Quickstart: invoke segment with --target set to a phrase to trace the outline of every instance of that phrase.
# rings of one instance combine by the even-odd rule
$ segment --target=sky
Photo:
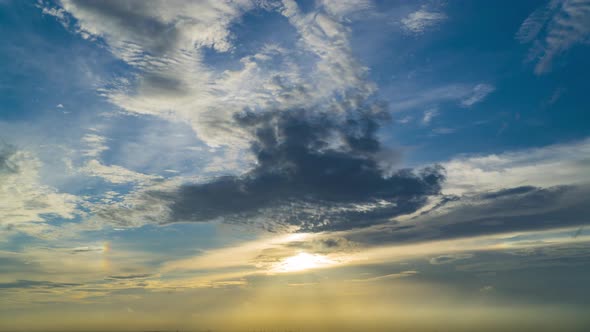
[[[115,0],[1,0],[0,9],[0,331],[415,331],[588,331],[590,304],[590,103],[587,79],[590,75],[590,0],[514,1],[244,0]]]

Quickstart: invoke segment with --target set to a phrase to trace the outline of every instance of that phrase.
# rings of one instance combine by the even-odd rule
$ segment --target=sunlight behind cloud
[[[583,82],[590,74],[590,0],[489,1],[265,0],[0,0],[0,109],[0,332],[160,331],[275,332],[497,331],[590,332],[590,171],[590,98]]]
[[[271,272],[283,273],[303,271],[312,269],[329,267],[338,264],[338,262],[330,259],[323,255],[315,254],[311,254],[303,252],[296,255],[288,257],[282,260],[276,264],[272,267]]]

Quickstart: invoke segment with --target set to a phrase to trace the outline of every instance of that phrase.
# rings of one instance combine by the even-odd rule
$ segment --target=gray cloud
[[[473,257],[473,255],[471,254],[449,254],[447,255],[443,255],[435,257],[434,257],[429,260],[430,264],[436,265],[447,264],[455,262],[459,260],[463,260],[468,259]]]
[[[142,279],[152,276],[152,274],[131,274],[127,275],[114,275],[108,276],[108,279],[123,280]]]
[[[10,145],[4,143],[0,141],[0,173],[14,173],[18,172],[18,167],[11,157],[15,154],[16,150]]]
[[[534,191],[539,188],[537,188],[533,186],[521,186],[517,187],[505,189],[504,189],[484,194],[481,197],[485,199],[492,199],[513,195],[523,194]]]
[[[451,200],[408,221],[359,232],[347,237],[349,240],[371,244],[395,242],[399,243],[446,239],[533,230],[541,230],[566,227],[573,227],[588,224],[588,215],[590,215],[590,208],[587,203],[587,199],[590,195],[590,186],[557,186],[548,188],[528,187],[520,187],[472,196],[465,196]]]
[[[241,176],[225,176],[206,183],[184,185],[174,192],[149,192],[151,196],[170,202],[170,214],[168,222],[183,221],[205,221],[218,218],[243,222],[253,221],[261,216],[278,224],[299,226],[306,231],[349,229],[384,222],[395,216],[414,212],[425,204],[428,196],[439,194],[444,177],[442,168],[434,166],[417,171],[406,169],[397,171],[389,176],[379,165],[378,156],[383,150],[376,136],[380,121],[385,120],[385,112],[381,108],[369,107],[344,119],[325,113],[314,113],[301,110],[258,114],[246,112],[235,117],[235,122],[253,135],[252,149],[257,161],[255,168]]]
[[[61,288],[77,286],[82,285],[77,283],[59,283],[48,281],[21,280],[15,280],[17,281],[0,283],[0,289],[10,289],[33,288]]]

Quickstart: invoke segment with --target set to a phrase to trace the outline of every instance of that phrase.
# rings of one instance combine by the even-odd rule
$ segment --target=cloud
[[[443,191],[448,194],[460,195],[472,192],[499,191],[509,188],[528,186],[545,187],[564,185],[573,185],[590,183],[590,174],[586,171],[590,162],[587,157],[590,153],[590,140],[583,140],[574,142],[490,155],[458,157],[442,164],[446,171],[447,177]]]
[[[369,0],[322,0],[321,3],[324,7],[326,11],[335,17],[343,19],[352,17],[355,18],[362,14],[370,10],[374,7],[373,1]]]
[[[516,34],[514,37],[522,43],[528,43],[534,40],[541,31],[548,20],[551,16],[551,11],[555,9],[555,8],[559,1],[552,1],[546,6],[542,7],[535,10],[524,20]]]
[[[460,200],[462,205],[471,202],[488,202],[505,197],[519,197],[515,194],[533,194],[540,190],[556,197],[560,191],[549,187],[579,183],[586,163],[583,158],[588,142],[582,142],[487,156],[459,157],[443,164],[449,183],[443,183],[440,171],[432,170],[422,174],[414,172],[399,173],[390,178],[379,164],[382,148],[374,135],[383,117],[383,112],[369,107],[352,118],[330,113],[295,110],[288,112],[243,113],[234,120],[252,139],[252,149],[256,160],[254,168],[240,176],[230,176],[178,187],[168,186],[161,190],[147,188],[134,194],[132,204],[122,203],[126,208],[100,208],[100,218],[127,225],[160,222],[221,220],[246,223],[269,223],[268,228],[293,225],[304,231],[335,230],[369,226],[386,222],[398,217],[415,214],[428,206],[427,200],[438,195],[437,186],[442,186],[441,206]],[[404,189],[400,189],[398,197],[385,188],[403,179],[407,185],[420,187],[414,196],[405,196]],[[430,176],[437,180],[424,187],[423,180]],[[353,192],[345,191],[357,182],[362,184]],[[414,228],[412,224],[405,224],[398,227]],[[547,177],[549,171],[556,176]],[[355,112],[346,111],[350,116]]]
[[[470,107],[479,102],[483,101],[489,94],[495,90],[493,86],[487,83],[480,83],[476,84],[450,84],[437,87],[416,89],[412,91],[401,91],[396,94],[404,97],[397,97],[391,101],[391,109],[395,112],[409,111],[422,108],[423,109],[427,108],[432,110],[432,107],[444,102],[455,102],[464,107]]]
[[[0,173],[7,174],[5,173],[10,173],[10,174],[18,172],[19,170],[17,163],[18,161],[14,158],[16,153],[16,149],[12,146],[1,142],[0,145]]]
[[[259,218],[271,220],[275,223],[298,226],[302,230],[349,229],[384,222],[397,215],[411,213],[424,205],[428,196],[438,194],[444,176],[441,168],[435,167],[426,168],[420,171],[400,170],[390,175],[380,168],[377,157],[383,150],[375,136],[383,111],[368,108],[353,118],[338,119],[325,114],[312,114],[301,111],[263,114],[245,113],[236,117],[236,121],[253,134],[252,150],[258,162],[254,168],[241,176],[227,176],[205,183],[184,185],[174,192],[149,192],[152,198],[170,202],[171,217],[170,221],[206,221],[220,218],[242,222]]]
[[[285,0],[281,12],[298,31],[300,38],[300,46],[318,58],[310,81],[316,90],[315,99],[325,101],[326,96],[345,96],[351,93],[355,96],[365,97],[375,92],[375,85],[366,80],[368,69],[355,58],[350,43],[350,32],[348,28],[328,13],[314,12],[307,14],[302,13],[295,1]]]
[[[488,293],[495,292],[495,288],[493,286],[489,285],[482,287],[479,291],[483,293]]]
[[[39,173],[43,163],[30,152],[19,150],[10,145],[0,142],[0,225],[21,230],[39,231],[43,225],[31,225],[31,223],[42,223],[55,216],[67,219],[72,219],[78,214],[77,205],[79,201],[76,196],[58,192],[55,188],[42,184]]]
[[[430,202],[412,214],[395,217],[389,224],[372,226],[363,230],[353,231],[348,235],[339,235],[349,240],[363,244],[396,243],[429,241],[453,238],[465,238],[497,234],[567,228],[577,229],[587,223],[586,217],[590,211],[585,201],[590,195],[590,175],[587,171],[589,142],[586,140],[567,144],[555,145],[495,155],[466,157],[456,159],[441,164],[446,171],[446,181],[442,184],[441,195],[430,197]]]
[[[42,1],[38,1],[37,7],[41,8],[42,10],[42,14],[47,15],[49,15],[55,17],[57,21],[65,27],[68,27],[70,23],[70,19],[67,15],[66,11],[61,8],[55,8],[43,3]]]
[[[482,101],[491,93],[495,90],[494,86],[487,84],[477,84],[473,89],[469,96],[468,96],[461,101],[461,105],[465,107],[470,107],[477,103]]]
[[[440,127],[438,128],[434,128],[432,131],[433,135],[445,135],[454,133],[456,130],[457,129],[446,127]]]
[[[539,75],[549,72],[553,62],[556,57],[564,53],[576,44],[587,44],[590,40],[590,25],[587,23],[590,19],[590,1],[586,0],[551,0],[546,6],[539,8],[534,11],[524,20],[515,36],[521,43],[532,43],[527,60],[529,61],[536,62],[535,73]]]
[[[108,279],[123,280],[140,279],[144,279],[152,276],[152,274],[129,274],[127,275],[112,275],[107,277]]]
[[[89,176],[99,177],[111,183],[118,184],[131,183],[144,184],[148,184],[153,181],[162,180],[161,176],[149,175],[133,171],[117,165],[105,165],[97,160],[93,159],[89,161],[82,167],[77,170]]]
[[[424,112],[422,123],[426,125],[430,124],[430,123],[434,117],[438,116],[439,113],[437,108],[433,108]]]
[[[427,30],[432,28],[438,25],[447,19],[447,15],[441,12],[437,11],[431,11],[424,7],[423,7],[417,11],[411,13],[406,17],[401,20],[404,29],[409,32],[415,34],[422,34]]]
[[[107,145],[106,146],[107,138],[96,134],[87,134],[82,137],[82,143],[83,141],[87,148],[82,151],[82,155],[89,157],[95,157],[95,158],[100,156],[102,152],[106,151],[109,149]]]
[[[99,91],[106,99],[126,112],[155,115],[167,119],[186,121],[194,126],[200,138],[213,145],[220,145],[215,140],[216,135],[231,133],[231,129],[223,126],[234,109],[231,104],[224,107],[213,107],[219,104],[218,99],[225,89],[236,87],[231,85],[225,86],[223,71],[218,68],[211,70],[202,63],[202,48],[209,48],[221,53],[232,50],[230,24],[248,10],[254,8],[254,1],[245,0],[228,2],[221,1],[157,1],[128,3],[117,1],[89,1],[63,0],[59,9],[73,19],[69,28],[83,37],[98,43],[104,43],[114,55],[128,64],[131,69],[127,74],[109,82],[102,82]],[[241,97],[237,93],[235,99]]]
[[[99,246],[93,247],[85,246],[83,247],[79,247],[73,248],[69,251],[74,254],[81,253],[96,252],[100,252],[98,253],[104,252],[104,246]]]
[[[374,85],[365,80],[367,69],[354,58],[349,41],[349,29],[342,24],[343,15],[348,15],[354,10],[342,3],[327,2],[313,13],[302,13],[295,2],[286,0],[272,4],[247,0],[230,2],[154,1],[133,6],[115,1],[96,2],[65,0],[61,2],[64,10],[76,20],[71,28],[83,36],[104,41],[113,54],[130,65],[133,69],[128,75],[103,85],[100,91],[105,98],[126,112],[154,115],[167,119],[188,122],[200,139],[210,146],[238,149],[247,147],[242,128],[234,126],[233,115],[246,109],[255,110],[272,109],[278,111],[295,108],[323,107],[327,109],[334,108],[333,98],[346,98],[351,93],[368,95],[374,91]],[[204,63],[203,50],[209,48],[221,53],[232,51],[231,25],[246,12],[255,8],[274,11],[284,16],[297,33],[295,48],[287,49],[281,45],[265,44],[239,60],[241,67],[228,69]]]
[[[226,51],[230,49],[229,34],[227,27],[233,19],[245,9],[252,6],[252,1],[237,1],[230,3],[215,1],[194,2],[190,1],[178,1],[171,3],[166,1],[136,2],[132,4],[118,1],[92,1],[64,0],[60,2],[64,9],[77,19],[77,31],[86,35],[98,36],[107,40],[115,52],[123,57],[131,56],[133,46],[124,44],[131,41],[153,55],[161,55],[179,48],[188,49],[194,45],[211,47],[220,51]]]
[[[21,280],[17,280],[13,282],[4,282],[0,283],[0,289],[16,289],[39,288],[64,288],[76,286],[80,286],[82,284],[72,283],[62,283],[47,281],[22,280]]]
[[[168,192],[178,188],[179,184],[175,181],[154,181],[145,186],[140,186],[125,195],[119,200],[113,200],[107,199],[101,202],[97,202],[89,205],[89,208],[92,215],[90,224],[96,224],[97,227],[104,227],[105,225],[114,226],[121,228],[128,228],[139,227],[148,224],[160,224],[170,219],[170,209],[166,200],[148,193],[155,191],[160,192]]]
[[[472,238],[497,234],[569,228],[576,227],[587,224],[586,215],[590,214],[590,209],[585,202],[590,194],[590,186],[578,186],[538,188],[523,192],[516,190],[509,194],[505,191],[498,195],[486,195],[464,196],[430,210],[421,213],[407,220],[389,224],[346,236],[349,240],[365,244],[377,245],[387,243],[406,243],[436,241],[458,238]]]
[[[409,270],[408,271],[404,271],[397,273],[390,274],[374,277],[362,279],[354,279],[351,281],[358,282],[370,282],[395,279],[406,278],[414,276],[419,274],[419,271]]]
[[[474,255],[470,254],[460,253],[462,254],[455,254],[443,255],[432,258],[429,260],[430,264],[436,265],[447,264],[455,262],[455,261],[468,259],[474,257],[472,256]]]

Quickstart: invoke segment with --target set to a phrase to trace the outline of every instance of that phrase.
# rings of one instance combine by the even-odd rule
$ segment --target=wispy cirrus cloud
[[[414,89],[407,91],[399,97],[393,97],[390,101],[390,106],[393,112],[399,112],[417,110],[431,109],[442,103],[454,102],[463,107],[467,108],[484,101],[488,95],[495,91],[495,86],[489,83],[465,84],[457,83],[418,89]]]
[[[437,108],[433,108],[424,112],[423,118],[422,119],[422,123],[426,125],[430,124],[433,119],[440,114]]]
[[[401,24],[406,31],[413,34],[422,34],[428,30],[433,28],[440,24],[444,21],[448,19],[448,16],[444,13],[440,11],[432,10],[425,6],[416,11],[411,13],[407,16],[401,20]]]
[[[465,107],[470,107],[477,103],[482,101],[490,94],[495,90],[495,87],[489,84],[477,84],[470,93],[470,94],[466,96],[462,101],[461,99],[461,105]]]
[[[101,178],[111,183],[118,184],[130,183],[147,184],[153,181],[162,180],[162,177],[155,175],[150,175],[132,171],[119,165],[104,165],[99,160],[93,159],[85,163],[82,167],[78,168],[78,171],[89,176]]]
[[[549,72],[556,57],[566,52],[573,46],[577,44],[584,44],[590,42],[590,26],[588,23],[590,20],[590,1],[586,0],[551,0],[546,5],[535,10],[524,20],[515,36],[521,43],[532,43],[529,53],[527,57],[527,61],[536,62],[535,69],[535,73],[539,75]]]

